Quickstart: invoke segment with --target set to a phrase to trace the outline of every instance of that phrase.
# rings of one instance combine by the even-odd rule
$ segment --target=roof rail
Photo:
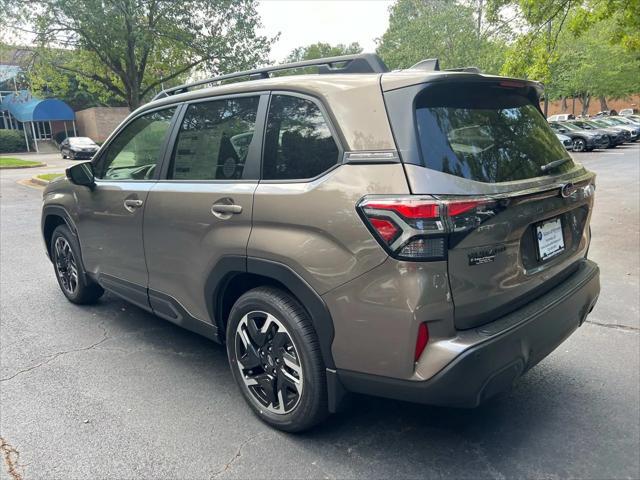
[[[269,78],[275,72],[317,66],[319,74],[342,73],[382,73],[388,70],[382,59],[375,54],[355,54],[317,59],[284,64],[244,71],[213,77],[163,90],[155,96],[154,100],[189,91],[195,87],[216,83],[227,80],[246,77],[250,80]]]

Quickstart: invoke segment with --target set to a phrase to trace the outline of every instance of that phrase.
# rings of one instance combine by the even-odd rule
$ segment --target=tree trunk
[[[584,116],[588,115],[588,113],[590,102],[591,96],[587,93],[582,93],[578,98],[582,105],[582,110],[581,115]]]
[[[548,103],[548,98],[545,94],[544,101],[544,116],[547,117],[548,117],[548,109],[549,101]]]
[[[132,89],[127,88],[127,101],[130,111],[133,111],[138,108],[141,104],[140,93],[139,89],[131,88]]]
[[[567,97],[566,96],[562,96],[561,99],[561,110],[562,112],[566,112],[568,109],[567,101]]]
[[[479,40],[481,37],[482,26],[483,6],[483,0],[478,0],[477,23],[477,39]]]
[[[607,104],[606,97],[604,96],[599,96],[600,106],[600,110],[602,111],[609,110],[609,108]]]

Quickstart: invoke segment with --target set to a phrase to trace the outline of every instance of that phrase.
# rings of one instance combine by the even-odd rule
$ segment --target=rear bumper
[[[581,261],[576,272],[560,285],[522,308],[495,321],[477,328],[475,332],[487,339],[466,349],[438,373],[429,379],[422,381],[397,379],[337,369],[332,380],[339,382],[339,388],[334,386],[329,391],[339,391],[341,387],[348,391],[435,405],[459,407],[474,407],[498,393],[509,389],[515,380],[549,354],[579,327],[596,303],[600,290],[598,265],[586,259]]]

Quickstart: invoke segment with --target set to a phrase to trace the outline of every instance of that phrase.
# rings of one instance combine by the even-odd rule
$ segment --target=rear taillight
[[[432,197],[383,197],[371,196],[363,199],[358,205],[358,210],[366,223],[384,248],[396,258],[410,260],[441,260],[446,258],[446,253],[452,236],[459,236],[473,229],[495,214],[494,208],[495,202],[482,199],[471,199],[467,197],[459,199],[436,199]]]

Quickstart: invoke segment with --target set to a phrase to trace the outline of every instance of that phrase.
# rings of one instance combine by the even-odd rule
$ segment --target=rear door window
[[[339,159],[339,150],[321,110],[313,101],[295,96],[274,94],[271,99],[266,127],[262,179],[275,180],[308,179],[317,176],[335,165]]]
[[[417,98],[415,113],[423,164],[429,168],[475,181],[494,183],[521,180],[541,176],[541,166],[553,161],[570,157],[556,137],[538,108],[526,97],[502,88],[470,85],[444,87],[436,86],[425,89]],[[553,173],[562,173],[573,169],[574,164],[570,161],[555,169]]]
[[[242,178],[249,148],[254,135],[259,96],[233,98],[190,104],[181,124],[170,164],[168,178],[179,180],[233,180]]]

